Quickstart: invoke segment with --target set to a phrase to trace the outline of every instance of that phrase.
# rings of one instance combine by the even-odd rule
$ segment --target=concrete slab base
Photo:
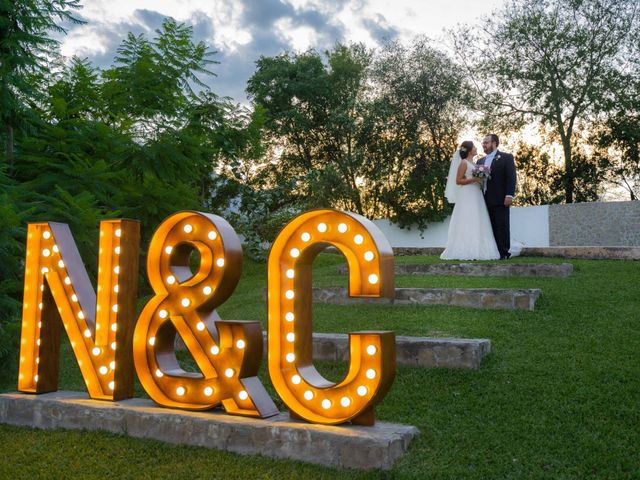
[[[228,415],[220,411],[194,412],[161,408],[149,399],[133,399],[117,402],[91,400],[86,393],[60,391],[54,393],[35,395],[16,393],[0,394],[0,423],[44,429],[101,430],[139,438],[152,439],[170,443],[205,447],[243,454],[295,460],[335,467],[370,470],[391,468],[395,460],[406,452],[410,442],[419,432],[416,427],[382,422],[378,422],[373,426],[321,426],[291,420],[288,414],[282,413],[268,419],[257,419]]]
[[[313,303],[336,304],[342,305],[361,304],[417,305],[444,305],[483,309],[534,310],[536,302],[541,294],[541,289],[481,289],[413,288],[396,288],[395,299],[379,298],[349,297],[346,287],[324,287],[313,289]]]
[[[495,264],[483,263],[435,264],[395,264],[395,275],[428,276],[434,275],[457,276],[490,277],[494,276],[509,277],[554,277],[567,278],[573,274],[573,266],[567,263],[557,264],[520,264],[508,262],[503,262]],[[339,265],[337,269],[339,274],[347,274],[347,265]]]

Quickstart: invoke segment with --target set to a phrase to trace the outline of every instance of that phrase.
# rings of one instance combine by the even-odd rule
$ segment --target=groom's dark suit
[[[495,239],[501,258],[508,258],[510,246],[510,215],[509,208],[504,205],[505,196],[515,196],[516,172],[514,158],[511,154],[497,150],[490,166],[491,173],[491,177],[487,182],[484,197],[488,210]],[[486,156],[477,162],[480,165],[485,164]]]

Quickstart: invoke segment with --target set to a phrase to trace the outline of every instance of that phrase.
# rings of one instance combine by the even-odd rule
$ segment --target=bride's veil
[[[453,156],[449,170],[445,191],[445,196],[449,203],[455,203],[457,191],[459,187],[456,182],[457,171],[459,167],[461,162],[461,158],[459,150],[456,150]]]

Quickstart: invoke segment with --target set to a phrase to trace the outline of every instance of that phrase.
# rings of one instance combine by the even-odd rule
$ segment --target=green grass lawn
[[[438,306],[314,306],[314,331],[345,333],[365,329],[389,329],[403,335],[490,338],[493,351],[478,371],[400,367],[393,388],[376,412],[380,420],[416,425],[421,432],[391,472],[359,472],[335,470],[301,463],[242,456],[199,448],[176,446],[96,432],[37,431],[0,425],[0,478],[64,478],[84,476],[92,478],[385,478],[490,479],[498,478],[601,479],[640,478],[640,262],[525,258],[511,262],[571,262],[574,266],[574,275],[567,279],[447,277],[396,277],[396,286],[540,288],[543,293],[535,311],[488,311]],[[246,261],[243,277],[235,294],[219,310],[224,319],[267,320],[263,291],[266,284],[266,266]],[[347,286],[347,277],[335,274],[341,256],[326,254],[317,259],[314,269],[314,285]],[[83,390],[83,383],[68,346],[64,346],[60,389]],[[0,391],[16,390],[16,360],[0,369]],[[320,369],[335,380],[347,370],[344,364],[321,364]],[[401,257],[399,263],[434,263],[437,257]],[[260,375],[271,390],[264,368]]]

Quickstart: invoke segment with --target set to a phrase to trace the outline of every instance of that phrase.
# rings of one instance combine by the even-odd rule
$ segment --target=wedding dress
[[[476,183],[455,186],[455,206],[450,221],[446,248],[439,258],[449,260],[490,260],[499,259],[500,255],[495,242],[489,217],[482,192],[482,186]],[[466,163],[465,178],[472,178],[473,163],[467,160],[460,160]]]

